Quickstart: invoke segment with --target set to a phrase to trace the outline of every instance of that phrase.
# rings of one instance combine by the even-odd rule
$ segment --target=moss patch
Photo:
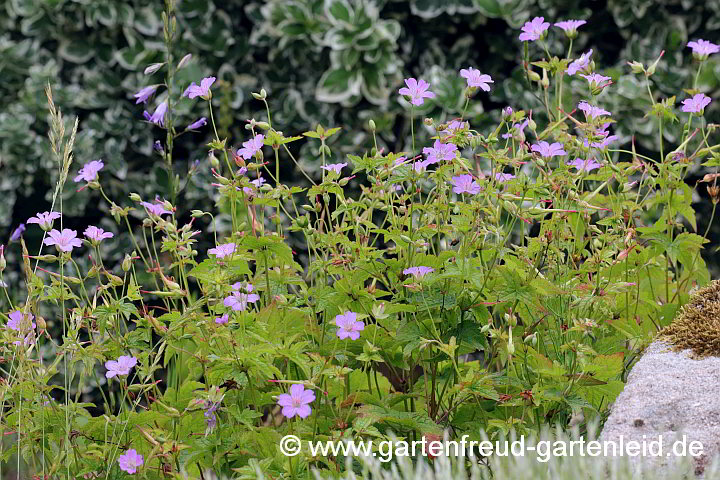
[[[715,280],[710,285],[699,290],[692,296],[689,303],[682,307],[676,319],[667,327],[660,332],[660,336],[672,343],[678,350],[690,348],[697,357],[720,356],[720,280]]]

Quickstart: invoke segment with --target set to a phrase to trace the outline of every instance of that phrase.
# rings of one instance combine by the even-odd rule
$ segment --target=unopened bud
[[[541,79],[540,75],[535,72],[531,70],[528,71],[528,76],[531,81],[535,82],[539,82],[542,80]]]
[[[431,118],[425,118],[423,121],[425,125],[430,127],[431,126],[433,125],[433,119]]]
[[[142,200],[142,199],[139,195],[139,194],[132,192],[134,193],[130,193],[129,197],[132,201],[137,202],[143,201]]]
[[[128,272],[131,268],[132,264],[132,259],[130,255],[126,254],[122,263],[122,268],[124,272]]]
[[[376,132],[376,125],[373,119],[370,119],[368,123],[370,130],[374,132],[375,130]]]
[[[35,320],[36,320],[36,326],[41,330],[45,330],[47,327],[45,319],[41,316],[37,316]]]
[[[180,61],[177,66],[177,70],[179,70],[186,66],[192,57],[192,54],[186,54]]]

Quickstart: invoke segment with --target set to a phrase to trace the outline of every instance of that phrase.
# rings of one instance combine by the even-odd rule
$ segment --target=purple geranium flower
[[[594,130],[594,135],[599,138],[598,140],[593,142],[589,142],[588,139],[583,139],[584,147],[603,148],[607,146],[614,141],[618,139],[618,135],[610,135],[608,129],[611,123],[607,122],[599,128]]]
[[[101,228],[94,226],[88,226],[84,232],[84,236],[94,242],[100,242],[105,239],[113,238],[114,234],[110,232],[106,232]]]
[[[456,145],[451,143],[443,143],[438,140],[435,140],[433,147],[423,147],[423,153],[427,155],[427,159],[428,165],[431,164],[437,163],[444,160],[451,160],[455,157],[455,153],[458,149]]]
[[[587,23],[585,20],[566,20],[568,21],[563,21],[555,23],[554,26],[561,28],[568,36],[572,36],[576,33],[578,28],[583,25]]]
[[[594,88],[599,88],[601,89],[611,84],[611,77],[602,75],[595,73],[589,74],[579,74],[584,78],[585,78],[592,87],[594,83]]]
[[[510,180],[516,178],[516,176],[512,174],[506,173],[501,173],[499,172],[495,174],[495,177],[496,181],[501,182],[509,181]]]
[[[145,87],[133,96],[137,99],[136,104],[142,103],[146,103],[147,101],[153,94],[156,90],[158,86],[154,85]]]
[[[154,112],[151,116],[147,111],[144,112],[144,116],[146,120],[161,127],[164,127],[165,121],[165,117],[168,107],[168,101],[166,100],[159,104]]]
[[[566,155],[566,153],[563,149],[563,145],[558,142],[551,144],[545,141],[541,141],[537,144],[533,144],[531,148],[532,151],[540,153],[540,155],[546,158],[552,158],[553,156],[557,156]]]
[[[164,201],[163,201],[156,197],[155,203],[151,203],[143,201],[139,203],[146,208],[149,213],[156,216],[160,216],[164,214],[171,214],[172,212],[165,209],[164,205]]]
[[[427,167],[433,163],[427,160],[421,160],[423,161],[414,162],[413,165],[413,170],[418,173],[426,172]]]
[[[127,356],[123,355],[116,360],[110,360],[105,362],[105,366],[107,370],[106,375],[105,373],[106,378],[111,378],[117,376],[121,376],[128,375],[130,371],[133,367],[137,365],[137,359],[133,356]]]
[[[577,108],[581,110],[585,113],[586,118],[590,117],[594,119],[599,116],[610,116],[611,113],[599,107],[591,105],[584,101],[582,101],[578,104]]]
[[[590,61],[590,57],[592,56],[593,51],[591,48],[589,51],[581,55],[581,57],[573,61],[568,67],[566,71],[569,75],[573,75],[580,70],[585,69],[589,65]]]
[[[77,233],[75,230],[67,229],[63,229],[61,233],[58,229],[53,229],[48,232],[48,236],[44,240],[43,244],[50,246],[55,245],[57,250],[64,252],[71,252],[74,247],[82,247],[82,241],[77,237]]]
[[[702,114],[706,106],[711,102],[711,98],[702,93],[698,93],[691,98],[684,100],[683,101],[682,111],[688,113],[698,113]]]
[[[210,88],[217,78],[214,77],[206,77],[201,80],[200,87],[194,82],[186,89],[183,95],[191,99],[195,98],[199,96],[207,100],[211,95]]]
[[[100,160],[94,160],[85,164],[78,172],[78,175],[74,179],[75,182],[85,181],[86,182],[90,182],[96,180],[99,171],[104,167],[104,163]]]
[[[188,130],[195,130],[200,128],[206,125],[207,121],[206,117],[202,117],[190,124],[185,128]]]
[[[205,409],[204,416],[206,420],[206,432],[209,433],[216,427],[217,422],[215,412],[218,408],[220,406],[220,402],[212,402],[208,400],[205,404]]]
[[[517,140],[521,141],[525,141],[524,129],[529,125],[529,119],[525,119],[522,123],[514,123],[509,132],[502,135],[502,138],[508,139],[515,136]]]
[[[467,193],[474,195],[480,192],[481,188],[479,184],[473,179],[472,175],[466,174],[464,175],[456,176],[452,177],[452,179],[450,183],[454,186],[453,190],[456,194]]]
[[[470,67],[467,69],[461,69],[460,73],[461,77],[466,78],[468,87],[478,87],[487,92],[490,91],[489,83],[494,83],[490,76],[486,74],[481,74],[479,70]]]
[[[278,395],[277,400],[277,404],[282,407],[282,414],[287,418],[291,418],[296,415],[303,419],[308,417],[311,413],[311,407],[308,405],[315,400],[315,393],[311,390],[306,390],[303,384],[294,384],[290,386],[290,393]]]
[[[137,453],[136,449],[128,449],[124,454],[118,457],[118,462],[122,470],[130,474],[136,473],[138,467],[144,465],[144,457]]]
[[[322,166],[321,167],[323,170],[336,172],[334,173],[339,174],[340,174],[343,167],[347,166],[347,163],[337,163],[335,164],[330,164]]]
[[[214,254],[218,258],[224,258],[230,255],[235,252],[236,247],[236,243],[228,243],[226,244],[222,244],[208,250],[208,254]]]
[[[254,289],[253,285],[249,283],[245,284],[241,282],[237,282],[231,286],[233,290],[230,296],[225,298],[223,304],[227,307],[231,308],[234,311],[242,311],[246,310],[248,303],[256,303],[260,298],[257,294],[251,293]]]
[[[215,323],[218,324],[227,324],[229,320],[229,314],[226,313],[219,317],[216,317],[215,319]]]
[[[338,328],[336,335],[341,339],[349,338],[352,340],[357,340],[360,336],[360,331],[364,330],[364,323],[361,321],[357,321],[357,315],[355,312],[347,311],[343,314],[338,314],[335,318],[335,322]]]
[[[27,220],[27,224],[37,224],[45,230],[50,229],[52,226],[53,220],[60,218],[61,214],[58,212],[43,212],[37,214]]]
[[[12,311],[9,315],[9,320],[6,326],[10,329],[24,334],[30,330],[36,328],[36,324],[33,322],[34,316],[30,313],[25,314],[22,310]]]
[[[264,135],[258,134],[253,138],[246,142],[243,142],[243,147],[237,151],[237,155],[242,157],[243,159],[248,160],[254,156],[264,145]]]
[[[20,224],[13,232],[10,237],[9,242],[19,241],[26,229],[25,224]]]
[[[522,28],[522,32],[518,38],[522,41],[535,41],[541,38],[544,34],[546,30],[550,27],[550,23],[544,21],[544,17],[536,17],[531,21],[526,22]]]
[[[699,39],[696,41],[691,41],[686,45],[692,49],[693,55],[701,59],[706,59],[709,55],[720,52],[720,46],[705,40]]]
[[[417,80],[413,78],[404,79],[406,86],[398,90],[398,94],[411,97],[411,104],[418,106],[423,105],[424,101],[424,98],[434,98],[436,94],[428,90],[430,86],[424,79]]]
[[[419,279],[430,273],[434,272],[434,268],[425,266],[419,266],[417,267],[410,267],[404,270],[403,269],[403,274],[408,275],[412,275],[415,279]]]
[[[573,167],[579,171],[584,171],[589,172],[596,169],[601,168],[603,165],[599,163],[594,159],[585,159],[577,158],[571,162],[568,162],[568,166]]]
[[[469,122],[455,119],[450,122],[447,127],[442,133],[445,135],[450,135],[463,130],[469,129]]]

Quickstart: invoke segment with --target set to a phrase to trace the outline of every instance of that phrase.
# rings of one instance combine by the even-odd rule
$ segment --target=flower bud
[[[631,68],[632,72],[637,74],[642,73],[646,72],[645,71],[643,64],[639,62],[635,61],[631,62],[628,62],[628,64]]]
[[[220,164],[219,160],[218,159],[214,154],[215,153],[211,151],[209,155],[210,165],[211,163],[212,168],[217,169],[219,168]]]
[[[543,73],[541,82],[541,86],[545,89],[549,88],[549,80],[546,69],[543,69]]]
[[[370,130],[374,132],[375,130],[376,132],[376,125],[373,119],[370,119],[368,123]]]
[[[135,202],[139,202],[143,200],[142,199],[139,195],[139,194],[132,192],[129,196],[130,199]]]
[[[339,185],[344,187],[345,186],[349,183],[350,179],[349,177],[344,177],[346,178],[343,178],[338,181]]]
[[[531,70],[529,70],[528,73],[529,79],[534,82],[539,82],[542,80],[541,79],[540,75],[535,72]]]
[[[200,210],[195,209],[191,211],[191,217],[194,218],[201,218],[206,213]]]
[[[149,218],[145,218],[142,223],[143,225],[143,227],[150,228],[152,227],[152,222]]]
[[[130,255],[126,254],[122,263],[122,268],[124,272],[128,272],[130,269],[132,265],[132,259]]]
[[[433,125],[433,119],[431,118],[425,118],[423,121],[424,124],[429,127]]]
[[[263,130],[269,130],[270,128],[270,124],[266,122],[260,121],[256,122],[256,124],[257,127]]]
[[[187,53],[182,59],[181,59],[177,66],[177,70],[179,70],[186,66],[192,57],[192,54]]]
[[[513,110],[509,105],[502,110],[503,117],[506,121],[507,120],[511,117],[513,113]]]

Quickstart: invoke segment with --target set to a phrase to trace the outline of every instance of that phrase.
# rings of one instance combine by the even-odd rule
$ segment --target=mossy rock
[[[709,285],[699,290],[692,295],[689,303],[682,307],[678,316],[671,324],[660,332],[661,337],[672,344],[677,349],[691,349],[696,357],[720,356],[720,280],[715,280]]]

